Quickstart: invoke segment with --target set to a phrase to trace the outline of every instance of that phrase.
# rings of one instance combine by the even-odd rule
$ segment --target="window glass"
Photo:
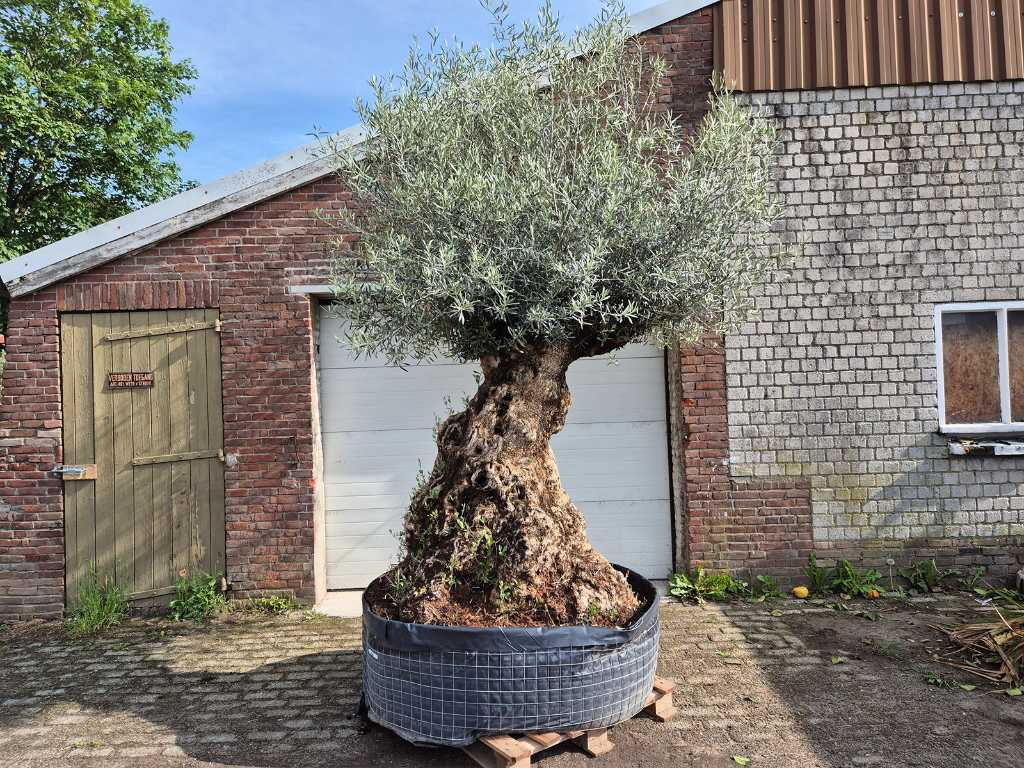
[[[1001,422],[1002,418],[999,380],[998,335],[997,316],[995,312],[953,312],[942,314],[942,346],[946,420],[947,424],[975,424]]]
[[[1007,324],[1009,359],[1009,369],[1011,400],[1011,421],[1024,422],[1024,311],[1008,311],[1007,316]]]

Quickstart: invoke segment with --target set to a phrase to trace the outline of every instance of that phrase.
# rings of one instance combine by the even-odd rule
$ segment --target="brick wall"
[[[61,460],[59,313],[65,311],[109,311],[143,309],[218,308],[221,316],[225,450],[230,459],[225,468],[228,575],[237,591],[282,590],[310,599],[314,593],[314,512],[317,480],[313,414],[311,305],[305,297],[288,293],[288,286],[325,282],[327,240],[333,235],[313,217],[313,210],[349,204],[342,187],[327,179],[264,202],[12,303],[7,365],[0,409],[0,582],[0,619],[59,615],[63,609],[64,564],[62,482],[49,473]],[[737,494],[722,518],[721,489],[731,483],[719,459],[726,445],[722,354],[696,350],[682,356],[687,381],[684,402],[696,397],[695,406],[685,408],[687,425],[696,437],[684,445],[685,494],[708,503],[693,514],[698,528],[692,547],[699,554],[706,543],[730,562],[763,556],[781,532],[763,528],[754,500],[763,491],[777,494],[780,510],[792,503],[785,493],[766,485],[752,495]],[[669,66],[661,97],[664,106],[693,126],[704,112],[713,54],[711,11],[701,11],[644,34],[644,48],[663,57]]]
[[[347,195],[335,181],[322,180],[236,213],[55,286],[12,302],[7,362],[0,419],[0,617],[57,616],[63,609],[63,533],[62,482],[48,473],[62,459],[59,347],[59,312],[68,311],[199,308],[218,308],[221,316],[225,452],[233,459],[225,466],[228,575],[237,590],[287,590],[307,599],[313,596],[313,513],[315,490],[311,379],[312,317],[308,298],[288,293],[288,286],[325,282],[327,245],[332,234],[313,216],[316,208],[335,209],[347,203]]]
[[[786,233],[804,243],[788,274],[765,288],[753,319],[727,340],[729,484],[740,487],[756,482],[809,488],[815,550],[878,565],[888,558],[936,557],[945,564],[985,564],[999,574],[1019,565],[1024,555],[1024,458],[952,458],[938,430],[933,315],[936,303],[1024,299],[1024,213],[1019,205],[1024,196],[1024,82],[895,87],[755,95],[753,101],[768,104],[783,132],[779,189],[787,206]]]
[[[701,564],[712,568],[745,571],[755,570],[794,575],[810,550],[810,507],[808,483],[800,479],[740,480],[729,475],[729,440],[725,385],[726,372],[724,350],[720,339],[709,339],[703,346],[681,350],[671,358],[678,370],[672,372],[677,441],[674,481],[682,488],[678,497],[684,509],[677,509],[677,567],[685,569]],[[661,27],[644,36],[647,49],[656,51],[670,65],[662,101],[687,127],[694,128],[705,113],[713,62],[712,10],[703,10]]]

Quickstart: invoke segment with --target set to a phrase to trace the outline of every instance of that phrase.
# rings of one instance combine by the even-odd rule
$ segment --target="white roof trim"
[[[334,166],[333,160],[320,141],[315,141],[277,157],[205,185],[192,189],[61,240],[0,265],[0,277],[13,297],[21,296],[139,250],[153,244],[330,174]],[[365,137],[364,126],[358,125],[334,136],[335,147],[358,146]]]
[[[659,4],[637,12],[630,17],[630,25],[634,34],[640,34],[714,4],[720,0],[668,0]]]
[[[13,297],[25,295],[226,215],[330,174],[334,165],[320,141],[312,143],[206,185],[195,188],[61,240],[0,265],[0,279]],[[639,34],[713,4],[719,0],[669,0],[631,15],[629,24],[634,34]],[[335,135],[335,148],[356,147],[367,138],[364,126],[358,125]]]

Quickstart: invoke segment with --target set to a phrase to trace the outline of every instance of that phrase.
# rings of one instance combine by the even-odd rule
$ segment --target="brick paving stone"
[[[326,767],[471,768],[460,753],[452,750],[415,748],[387,732],[352,717],[359,700],[361,667],[359,621],[309,620],[300,612],[283,618],[219,622],[197,628],[163,622],[136,622],[90,641],[50,640],[0,646],[4,690],[0,705],[0,768],[195,768],[226,765],[250,768]],[[958,768],[971,764],[963,755],[976,753],[992,766],[1004,765],[984,751],[986,744],[1021,744],[1024,716],[1008,697],[958,695],[925,685],[919,673],[888,658],[873,663],[862,658],[861,635],[891,623],[895,633],[927,632],[916,611],[964,607],[964,602],[916,604],[876,622],[785,601],[780,618],[765,605],[664,605],[661,673],[677,680],[678,719],[662,725],[641,717],[615,727],[613,741],[620,746],[593,768],[628,768],[640,754],[651,768],[686,768],[733,765],[732,755],[751,755],[757,765],[798,768],[914,764],[910,761],[871,762],[894,749],[920,756],[919,765]],[[544,768],[581,768],[592,763],[574,750],[546,756]],[[907,721],[913,736],[895,734],[913,711],[927,713],[923,727]],[[975,744],[960,723],[990,728]],[[833,655],[848,657],[848,663],[832,665]],[[158,638],[150,631],[155,624],[165,632]],[[824,644],[817,625],[832,639]]]

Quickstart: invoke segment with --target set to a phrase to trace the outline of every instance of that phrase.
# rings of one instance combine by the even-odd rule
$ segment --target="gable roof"
[[[319,142],[311,143],[205,185],[194,188],[30,252],[0,265],[0,279],[12,297],[25,295],[91,269],[275,196],[330,175],[334,164]],[[629,22],[634,34],[639,34],[713,4],[719,0],[669,0],[631,15]],[[334,136],[335,148],[356,147],[366,139],[365,126],[357,125]]]

